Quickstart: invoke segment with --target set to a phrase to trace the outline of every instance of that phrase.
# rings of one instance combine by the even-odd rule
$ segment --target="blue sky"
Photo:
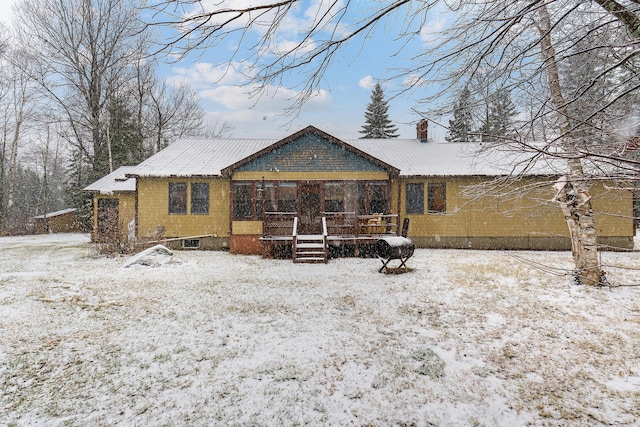
[[[232,127],[231,136],[235,138],[276,138],[283,137],[308,125],[313,125],[339,138],[358,138],[373,85],[378,80],[383,80],[393,74],[392,70],[403,66],[402,56],[407,57],[421,48],[421,44],[430,42],[426,32],[437,32],[444,24],[443,19],[435,15],[434,20],[427,19],[422,27],[410,28],[423,34],[404,49],[400,57],[392,57],[399,44],[391,42],[398,33],[400,24],[393,20],[384,21],[373,37],[363,45],[362,40],[354,40],[345,49],[341,50],[324,77],[319,95],[307,102],[296,117],[282,115],[286,107],[292,103],[287,99],[296,95],[296,89],[289,87],[272,88],[259,99],[251,98],[248,94],[251,88],[239,73],[246,70],[246,64],[234,63],[235,69],[230,71],[219,66],[220,62],[228,58],[235,41],[231,38],[215,48],[190,54],[180,62],[162,65],[160,69],[161,75],[173,83],[186,82],[199,94],[210,121],[229,122]],[[415,138],[415,122],[420,118],[410,110],[425,93],[414,93],[410,95],[402,95],[389,100],[389,116],[399,128],[401,138]],[[313,13],[308,13],[321,7],[322,0],[305,0],[295,15],[285,24],[278,41],[284,44],[296,41]],[[382,84],[388,98],[401,87],[400,80]],[[0,4],[0,20],[8,20],[11,1],[2,0]],[[430,133],[435,140],[443,140],[446,132],[431,124]],[[358,6],[365,8],[371,7],[372,2],[352,2]],[[358,18],[358,13],[347,17],[346,22],[355,22]],[[234,7],[250,0],[233,0]],[[285,86],[292,82],[284,81]]]

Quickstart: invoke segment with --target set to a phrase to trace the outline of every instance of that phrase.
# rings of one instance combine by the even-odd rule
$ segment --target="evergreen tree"
[[[105,138],[111,150],[111,162],[113,170],[124,165],[137,165],[148,157],[151,153],[149,150],[145,149],[144,142],[142,125],[137,121],[137,117],[134,113],[134,107],[129,100],[122,96],[115,95],[107,107],[108,115],[108,120]]]
[[[488,103],[486,109],[486,113],[479,131],[484,141],[502,139],[508,136],[513,126],[513,118],[517,113],[516,109],[511,99],[509,91],[505,89],[499,89]]]
[[[470,90],[466,87],[462,91],[457,101],[455,102],[453,112],[453,119],[449,120],[449,134],[445,138],[447,142],[471,142],[472,140],[473,119],[471,110],[472,98]]]
[[[384,94],[380,84],[376,83],[371,95],[371,100],[365,113],[365,124],[359,132],[364,135],[360,138],[384,139],[393,138],[398,138],[398,128],[394,126],[388,116],[388,103],[384,98]]]

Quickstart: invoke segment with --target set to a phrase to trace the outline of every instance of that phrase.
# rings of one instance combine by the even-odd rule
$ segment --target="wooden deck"
[[[326,238],[329,249],[335,256],[369,256],[373,246],[382,236],[398,235],[398,216],[394,214],[356,215],[352,212],[340,212],[336,213],[323,212],[326,225]],[[260,239],[263,246],[263,256],[273,258],[293,258],[292,247],[295,239],[294,224],[298,214],[294,212],[266,212],[263,221],[263,234]]]

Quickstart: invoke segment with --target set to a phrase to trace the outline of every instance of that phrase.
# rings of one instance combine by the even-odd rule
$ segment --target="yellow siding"
[[[281,181],[328,180],[388,180],[388,174],[385,172],[235,172],[233,176],[233,180],[260,180]]]
[[[229,181],[224,179],[186,178],[138,178],[138,237],[154,237],[160,228],[164,227],[166,238],[208,235],[214,234],[218,237],[228,237],[230,220],[229,211],[230,202],[229,193]],[[170,182],[187,183],[187,214],[168,214],[168,187]],[[208,183],[210,187],[209,214],[190,214],[191,183]]]
[[[550,183],[534,191],[522,191],[523,187],[532,184],[531,180],[520,183],[504,191],[508,196],[501,198],[485,197],[475,201],[463,195],[468,186],[484,182],[479,178],[429,178],[407,179],[394,179],[391,184],[391,213],[397,213],[399,200],[401,218],[411,218],[409,236],[414,237],[434,238],[445,237],[457,238],[512,237],[532,236],[537,237],[554,237],[567,236],[567,226],[557,205],[548,202],[554,195]],[[140,178],[138,182],[138,237],[155,237],[159,227],[165,227],[165,237],[179,237],[214,234],[219,237],[230,237],[230,181],[226,179],[150,179]],[[618,190],[608,190],[602,183],[592,187],[593,202],[599,236],[633,236],[632,197],[630,192]],[[169,215],[168,210],[168,182],[205,182],[210,184],[210,207],[208,215]],[[277,173],[277,180],[302,180],[309,179],[336,180],[340,179],[387,180],[386,174],[369,173],[357,174],[357,178],[341,174],[325,173],[287,174]],[[407,182],[420,182],[424,184],[425,215],[406,215],[406,186]],[[446,194],[447,214],[427,213],[428,183],[447,183]],[[233,221],[233,235],[262,235],[262,221]],[[126,231],[126,224],[135,214],[135,200],[132,195],[120,196],[121,223]],[[264,174],[244,173],[235,175],[233,179],[260,180]],[[276,177],[265,174],[264,180],[272,180]],[[190,202],[190,184],[186,192]]]
[[[232,228],[234,235],[262,235],[262,221],[233,221]]]
[[[633,236],[634,232],[633,215],[633,194],[629,191],[612,189],[608,189],[606,184],[598,183],[592,187],[591,194],[593,194],[592,203],[596,217],[596,224],[598,236]]]
[[[558,206],[549,202],[554,194],[550,183],[532,191],[524,191],[523,187],[530,185],[534,181],[525,181],[503,190],[504,197],[483,197],[476,201],[463,195],[468,186],[481,183],[481,179],[466,178],[428,179],[401,179],[401,216],[411,219],[409,236],[489,237],[534,236],[567,236],[568,232],[566,223]],[[631,236],[633,232],[631,193],[627,191],[615,190],[606,190],[603,185],[597,184],[591,189],[599,236]],[[424,182],[424,193],[425,213],[421,215],[406,215],[406,184],[411,182]],[[441,183],[446,181],[446,214],[427,213],[428,182]],[[397,184],[392,185],[394,201],[391,208],[397,210]]]
[[[127,231],[129,223],[135,219],[136,211],[136,206],[135,193],[122,193],[119,197],[119,222],[121,229]]]

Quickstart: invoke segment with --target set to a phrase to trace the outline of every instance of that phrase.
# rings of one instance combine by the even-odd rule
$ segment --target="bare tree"
[[[134,2],[119,0],[23,0],[16,6],[16,17],[17,27],[24,45],[32,47],[41,60],[41,73],[36,76],[67,122],[73,136],[70,140],[80,154],[78,160],[89,162],[90,180],[107,172],[107,167],[100,159],[100,154],[106,147],[103,135],[105,110],[110,96],[115,93],[132,78],[131,66],[133,57],[140,57],[140,38],[144,37],[138,16],[138,10]]]
[[[7,158],[9,123],[9,112],[5,101],[8,94],[9,88],[7,77],[7,64],[5,58],[8,43],[6,30],[0,22],[0,127],[1,131],[0,138],[0,233],[2,233],[2,224],[4,223],[5,207],[6,178],[5,167]]]
[[[303,33],[289,49],[277,50],[278,42],[288,18],[294,20],[297,12],[295,0],[268,1],[250,6],[242,6],[229,2],[208,3],[188,0],[157,0],[152,6],[156,13],[153,22],[176,29],[166,48],[184,54],[192,50],[214,47],[229,37],[237,36],[238,48],[227,60],[248,62],[254,73],[250,76],[266,89],[272,84],[281,84],[295,72],[300,94],[291,108],[297,108],[312,96],[319,87],[325,72],[342,47],[351,42],[374,39],[381,23],[393,23],[400,51],[418,38],[435,7],[440,15],[447,12],[455,19],[435,42],[413,55],[403,71],[394,76],[408,83],[406,90],[420,89],[425,82],[441,84],[447,89],[421,101],[424,106],[436,103],[438,113],[451,111],[453,87],[464,88],[480,74],[486,88],[478,88],[478,95],[485,93],[487,87],[500,87],[527,103],[528,119],[512,137],[499,142],[531,152],[529,162],[514,168],[515,179],[535,161],[545,158],[562,159],[565,164],[556,199],[565,214],[571,236],[577,282],[592,285],[607,283],[597,258],[594,214],[588,193],[590,174],[585,168],[601,173],[607,172],[610,179],[637,178],[638,162],[623,155],[636,126],[621,126],[621,116],[634,114],[640,86],[637,58],[640,51],[640,3],[635,0],[596,0],[592,2],[577,2],[570,0],[525,0],[509,2],[490,0],[449,2],[436,0],[421,2],[398,0],[379,4],[345,1],[318,2],[316,10],[305,14],[309,18]],[[573,58],[606,58],[599,70],[570,93],[566,64]],[[615,86],[605,85],[609,90],[596,93],[599,83],[615,78]],[[590,108],[573,108],[587,97],[591,97]],[[595,42],[576,50],[576,46],[591,36]],[[544,138],[543,144],[533,144],[528,137]]]
[[[202,128],[204,112],[201,107],[197,94],[185,85],[171,87],[164,81],[160,81],[150,92],[150,112],[151,128],[154,134],[153,138],[155,151],[159,151],[166,146],[169,141],[186,135],[195,133]]]
[[[4,77],[6,93],[0,100],[3,104],[4,124],[2,151],[3,163],[2,174],[2,212],[0,216],[0,229],[7,231],[14,207],[14,195],[18,170],[18,157],[19,151],[24,144],[24,132],[30,126],[35,114],[35,104],[39,95],[35,88],[35,83],[28,72],[32,63],[32,59],[28,53],[15,48],[9,50],[4,67]],[[4,173],[5,164],[7,169],[6,177]]]

